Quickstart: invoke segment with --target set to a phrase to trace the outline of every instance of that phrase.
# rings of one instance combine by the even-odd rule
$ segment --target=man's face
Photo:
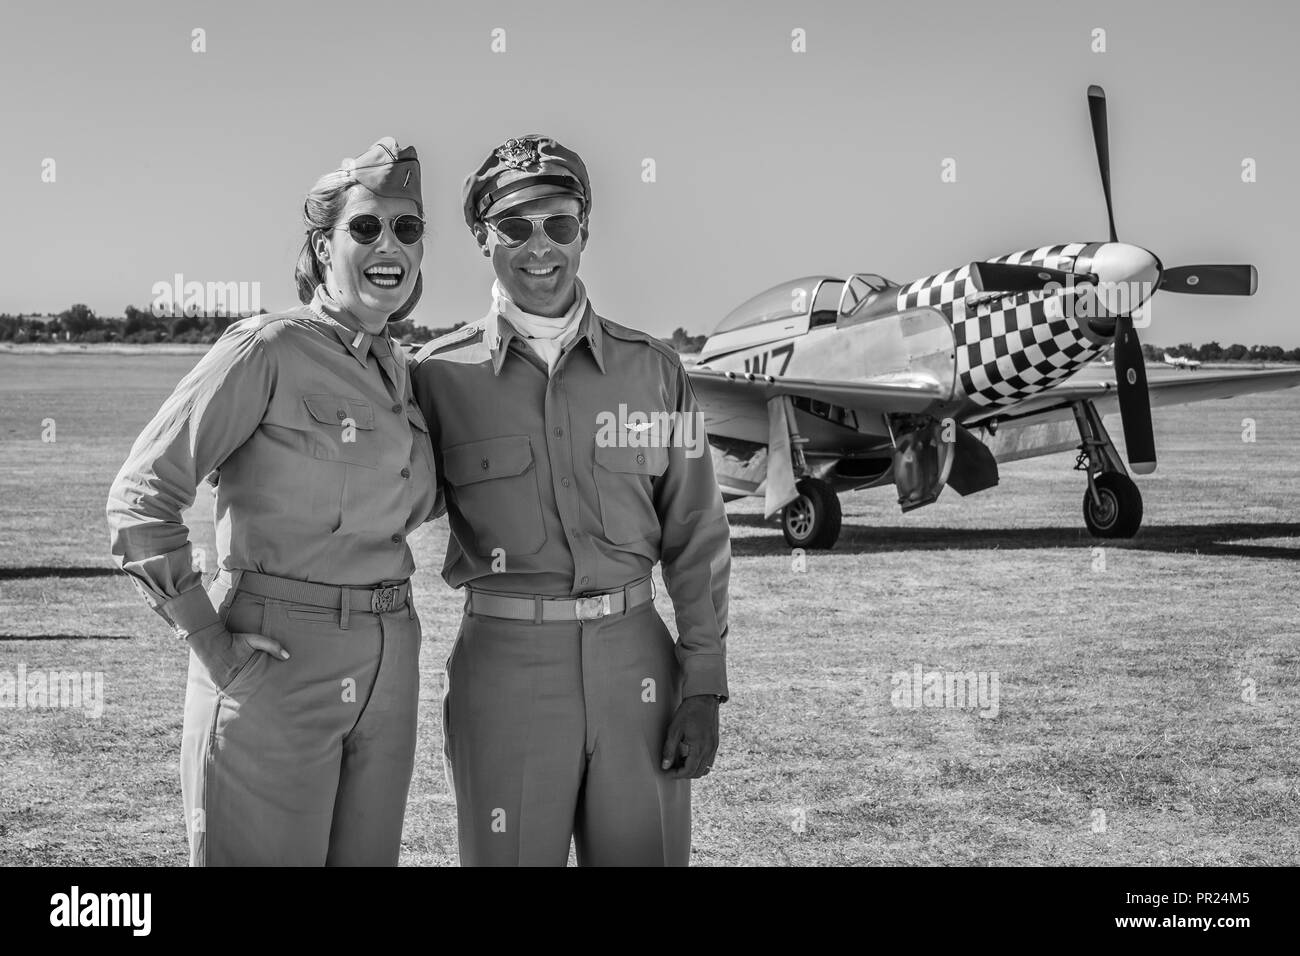
[[[490,254],[497,278],[513,302],[523,311],[540,316],[555,317],[562,315],[571,307],[575,294],[575,281],[586,240],[585,230],[569,245],[556,244],[538,222],[530,238],[515,248],[506,247],[495,229],[480,227],[476,232],[482,245]],[[507,217],[567,214],[581,217],[582,203],[577,198],[557,196],[520,204],[491,219],[494,225]]]

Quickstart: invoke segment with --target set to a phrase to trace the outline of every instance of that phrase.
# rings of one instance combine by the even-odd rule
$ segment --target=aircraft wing
[[[1175,405],[1300,386],[1300,367],[1251,371],[1204,371],[1194,376],[1186,375],[1148,378],[1151,406]],[[1026,399],[1013,407],[994,410],[966,419],[963,423],[970,426],[994,417],[1010,420],[1032,419],[1035,423],[1074,419],[1070,404],[1081,399],[1091,399],[1100,414],[1106,415],[1118,412],[1117,384],[1112,380],[1090,381],[1070,380]]]
[[[935,400],[949,397],[939,382],[919,376],[895,378],[869,383],[822,381],[688,367],[687,372],[704,414],[706,428],[710,434],[766,439],[769,417],[767,403],[770,398],[785,395],[821,401],[869,414],[899,413],[920,411]]]

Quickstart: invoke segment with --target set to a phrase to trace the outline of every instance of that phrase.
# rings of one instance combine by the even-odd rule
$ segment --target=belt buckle
[[[400,590],[397,586],[373,589],[371,593],[371,609],[373,613],[380,614],[394,611]]]
[[[596,596],[576,598],[576,615],[579,620],[595,620],[611,613],[609,593]]]

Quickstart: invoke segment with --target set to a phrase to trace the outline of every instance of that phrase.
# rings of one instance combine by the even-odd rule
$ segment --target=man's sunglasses
[[[494,223],[486,223],[496,233],[506,248],[515,248],[530,240],[539,222],[549,240],[559,245],[569,245],[578,238],[581,228],[581,221],[573,214],[554,214],[556,215],[521,217],[517,216],[504,218]]]
[[[384,222],[389,222],[396,238],[404,245],[411,245],[421,240],[425,227],[425,220],[416,215],[406,214],[385,220],[372,214],[361,214],[352,218],[345,226],[353,240],[362,245],[372,244],[381,236]],[[340,225],[334,229],[344,228]]]

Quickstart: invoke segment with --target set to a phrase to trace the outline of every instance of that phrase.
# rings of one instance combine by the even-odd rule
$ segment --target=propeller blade
[[[1095,277],[1090,274],[1074,273],[1039,266],[989,262],[971,262],[970,267],[970,280],[978,292],[1003,291],[1013,293],[1039,291],[1049,284],[1054,283],[1064,288],[1069,285],[1095,284]]]
[[[1106,99],[1104,91],[1100,86],[1092,85],[1088,89],[1088,101],[1094,139],[1107,209],[1111,242],[1118,241],[1113,212],[1110,173]]]
[[[1232,295],[1249,296],[1256,292],[1258,279],[1256,268],[1252,265],[1192,265],[1164,269],[1158,288],[1163,291],[1191,294],[1210,295]]]
[[[1128,462],[1135,473],[1147,475],[1156,469],[1156,459],[1149,392],[1142,349],[1131,316],[1121,316],[1117,318],[1114,354],[1119,402]]]

